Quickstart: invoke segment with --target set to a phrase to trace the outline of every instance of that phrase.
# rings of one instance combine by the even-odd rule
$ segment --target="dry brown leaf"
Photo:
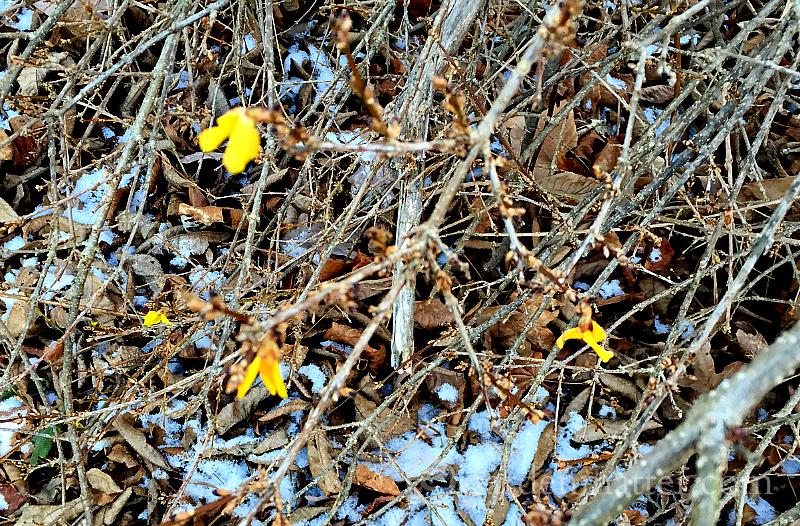
[[[5,504],[4,508],[0,510],[0,516],[8,516],[12,514],[26,502],[26,496],[17,489],[13,484],[5,483],[0,483],[0,496]]]
[[[578,138],[574,115],[574,110],[569,110],[568,116],[550,131],[541,144],[532,173],[537,182],[550,175],[552,162],[558,162],[567,151],[576,147],[578,143]],[[553,111],[553,118],[557,118],[562,108],[569,102],[565,100],[559,103]],[[546,119],[539,119],[536,131],[535,137],[541,133],[546,124]]]
[[[236,228],[243,219],[243,210],[227,207],[221,207],[210,205],[209,206],[197,207],[181,202],[178,206],[178,215],[187,216],[207,226],[217,223],[223,224],[232,228]]]
[[[266,423],[296,411],[305,411],[311,408],[311,403],[298,399],[293,399],[288,402],[272,410],[259,418],[259,422]]]
[[[13,142],[9,141],[9,142],[0,148],[0,161],[9,161],[14,159],[14,153]],[[0,143],[7,141],[9,136],[5,130],[0,129]],[[0,221],[2,221],[2,211],[0,208]]]
[[[753,358],[769,345],[764,336],[754,329],[752,333],[746,332],[739,328],[736,333],[736,338],[742,350],[748,358]]]
[[[282,514],[283,513],[278,512],[275,517],[273,521],[271,526],[291,526],[291,521]]]
[[[414,317],[414,321],[421,327],[425,329],[432,329],[444,327],[453,322],[452,315],[449,308],[438,298],[431,298],[427,300],[415,302]]]
[[[45,123],[39,119],[22,114],[8,120],[13,132],[21,132],[14,140],[15,152],[13,161],[15,169],[20,170],[28,169],[34,163],[44,151],[47,145],[47,135]],[[52,222],[52,217],[46,217],[47,222]],[[27,126],[26,132],[21,131]]]
[[[558,197],[565,197],[578,201],[582,199],[598,186],[598,181],[592,178],[588,177],[572,172],[561,172],[552,174],[543,174],[535,179],[540,187]]]
[[[739,361],[726,365],[721,373],[716,373],[716,366],[714,358],[711,355],[711,344],[707,341],[697,352],[693,360],[692,365],[693,378],[685,378],[679,381],[680,385],[690,388],[698,394],[703,394],[708,392],[715,388],[725,379],[731,376],[745,364]]]
[[[356,484],[376,492],[384,495],[397,496],[400,492],[399,488],[394,480],[389,477],[380,475],[371,470],[364,463],[357,466],[353,481]]]
[[[657,104],[661,104],[673,100],[674,96],[674,87],[667,84],[659,84],[656,85],[645,87],[640,90],[640,96],[641,100]]]
[[[305,524],[325,512],[330,511],[330,506],[302,506],[291,513],[291,524]],[[282,523],[276,523],[280,525]]]
[[[648,515],[638,510],[628,509],[630,510],[624,510],[623,513],[627,519],[630,524],[634,526],[642,525],[647,523]]]
[[[5,324],[11,337],[16,338],[22,335],[25,320],[29,304],[23,300],[16,300],[9,311],[5,321]],[[36,323],[40,316],[40,311],[35,308],[32,318],[28,333],[28,336],[34,336],[38,330]]]
[[[157,450],[147,442],[147,438],[143,432],[135,428],[127,422],[124,416],[120,415],[113,422],[113,426],[131,447],[132,449],[148,462],[164,470],[171,470],[170,466],[158,450]]]
[[[546,461],[550,458],[554,451],[555,445],[555,424],[551,420],[542,432],[539,439],[533,461],[530,468],[529,477],[535,480],[537,476],[545,465]]]
[[[84,503],[82,498],[77,498],[64,504],[52,505],[26,505],[21,508],[21,514],[15,522],[16,526],[54,526],[71,522],[74,519],[84,510]]]
[[[613,171],[616,166],[619,157],[621,153],[622,139],[620,136],[612,136],[607,142],[595,158],[592,167],[593,175],[600,180],[604,175]]]
[[[347,261],[331,257],[326,260],[320,273],[319,278],[319,282],[325,282],[335,278],[344,274],[349,270],[349,265]]]
[[[591,130],[579,138],[578,145],[570,152],[576,157],[584,160],[587,165],[594,157],[597,151],[602,148],[603,143],[603,139],[595,130]]]
[[[208,524],[206,518],[210,519],[219,517],[222,512],[223,514],[225,506],[233,501],[235,495],[222,495],[219,499],[191,510],[176,513],[171,519],[161,522],[158,526],[178,526],[201,525]]]
[[[645,268],[654,272],[666,271],[670,269],[670,265],[675,252],[668,240],[666,238],[662,238],[659,246],[652,249],[645,262]]]
[[[602,440],[614,440],[623,438],[626,432],[629,432],[629,422],[626,420],[620,420],[604,418],[589,418],[583,428],[575,432],[573,440],[578,443],[585,443],[594,442]],[[648,420],[644,426],[643,431],[648,431],[661,428],[661,424],[652,420]]]
[[[373,420],[372,427],[375,433],[379,434],[384,442],[396,437],[406,432],[416,429],[416,421],[407,416],[405,412],[397,414],[389,408],[387,408]],[[377,409],[378,405],[358,392],[353,398],[355,406],[357,418],[359,421],[370,417]]]
[[[129,468],[133,467],[139,464],[139,463],[130,453],[124,444],[118,443],[113,445],[110,452],[108,455],[108,459],[119,464],[121,464]]]
[[[111,526],[119,523],[118,519],[120,514],[133,493],[133,488],[129,487],[116,497],[111,505],[107,506],[102,509],[103,514],[102,518],[104,526]]]
[[[737,203],[744,204],[754,201],[778,201],[786,195],[792,182],[795,177],[790,176],[788,177],[783,177],[750,182],[742,186],[741,192],[737,198]],[[769,205],[774,209],[777,203]]]
[[[362,330],[353,328],[340,323],[334,322],[331,327],[324,334],[324,338],[335,342],[353,346],[358,342],[363,332]],[[370,372],[377,373],[386,362],[387,358],[387,354],[385,349],[382,345],[377,348],[368,345],[364,348],[363,355],[367,361]]]
[[[92,488],[106,494],[114,494],[121,493],[123,490],[117,484],[111,476],[97,468],[92,468],[86,472],[87,481]]]
[[[331,445],[325,433],[319,431],[309,441],[307,447],[307,453],[309,468],[313,477],[322,477],[317,479],[318,485],[322,492],[326,495],[330,497],[338,494],[341,489],[341,482],[338,476],[338,472],[336,468],[329,469],[332,463]]]
[[[146,254],[132,254],[127,258],[126,263],[132,272],[138,276],[156,276],[160,277],[164,274],[162,264],[153,256]]]
[[[436,367],[425,377],[426,386],[429,392],[436,393],[442,385],[447,384],[454,387],[459,392],[455,402],[451,402],[441,401],[452,408],[462,403],[464,393],[466,386],[466,380],[463,373],[442,367]]]
[[[634,382],[621,377],[615,374],[605,373],[601,373],[599,376],[600,381],[606,386],[614,392],[621,394],[633,402],[638,402],[641,396],[641,392]]]
[[[210,204],[208,200],[203,192],[198,186],[194,184],[190,184],[188,188],[188,193],[189,203],[191,206],[201,208],[208,207]]]
[[[172,166],[167,157],[163,154],[159,154],[159,157],[161,169],[161,173],[170,185],[174,186],[177,188],[189,188],[195,185],[194,183],[188,179]]]
[[[253,451],[253,455],[261,455],[268,452],[282,447],[288,444],[289,440],[287,432],[285,428],[280,428],[269,435],[261,439]]]
[[[512,152],[516,157],[520,156],[524,148],[523,143],[526,132],[526,117],[523,115],[514,115],[503,122],[499,127],[500,132],[502,136],[506,137],[512,150]]]
[[[73,4],[63,13],[59,20],[59,28],[64,28],[76,37],[81,38],[96,34],[105,28],[104,21],[108,19],[111,14],[112,8],[106,0],[85,0]],[[51,0],[40,0],[32,4],[41,12],[49,16],[56,10],[59,4]]]
[[[524,304],[517,310],[513,312],[504,319],[493,326],[486,332],[487,348],[493,347],[507,349],[512,346],[527,324],[529,317],[537,310],[542,298],[540,294]],[[524,357],[529,357],[535,352],[549,352],[556,341],[552,331],[545,326],[558,316],[556,312],[545,310],[527,334],[526,339],[519,351],[520,355]],[[477,323],[482,323],[489,320],[501,307],[489,307],[482,312]]]
[[[363,267],[372,262],[372,258],[363,253],[358,251],[352,259],[347,261],[335,258],[330,258],[326,261],[320,274],[319,281],[323,282],[331,280]]]

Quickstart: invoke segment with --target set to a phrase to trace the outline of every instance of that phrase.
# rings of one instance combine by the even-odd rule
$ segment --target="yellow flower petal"
[[[198,137],[198,143],[201,149],[204,153],[208,153],[218,148],[225,139],[229,138],[238,122],[242,113],[236,110],[232,110],[217,119],[216,125],[202,131]]]
[[[606,338],[606,334],[603,328],[596,322],[592,320],[592,335],[595,341],[598,342],[603,340]]]
[[[564,344],[567,340],[576,339],[583,339],[583,331],[578,327],[574,327],[566,331],[558,338],[556,343],[559,349],[563,348]]]
[[[602,347],[593,339],[589,333],[586,333],[584,340],[594,351],[598,355],[600,359],[603,363],[608,362],[615,354],[611,351],[607,350]]]
[[[159,311],[150,311],[144,315],[143,324],[146,327],[150,327],[162,323],[166,325],[170,325],[172,324],[163,312]]]
[[[237,391],[237,398],[242,398],[250,389],[259,373],[261,362],[261,360],[257,355],[247,367],[244,379],[242,381],[238,386]]]
[[[261,361],[260,374],[262,381],[269,391],[271,395],[277,394],[277,388],[274,382],[272,368],[273,370],[276,366],[274,361],[268,359]]]
[[[287,390],[280,372],[279,364],[276,363],[276,365],[273,370],[273,381],[275,385],[276,389],[276,394],[282,398],[287,398],[288,396]]]
[[[242,115],[232,130],[223,158],[223,164],[227,171],[234,175],[243,172],[249,162],[256,158],[259,154],[260,150],[260,135],[257,129],[254,121],[245,115]]]

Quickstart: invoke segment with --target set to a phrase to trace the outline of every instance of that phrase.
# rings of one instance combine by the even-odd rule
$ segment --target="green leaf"
[[[32,466],[36,466],[38,462],[49,454],[53,444],[53,438],[55,435],[55,429],[52,427],[48,427],[34,437],[33,444],[33,450],[30,459],[30,463]]]

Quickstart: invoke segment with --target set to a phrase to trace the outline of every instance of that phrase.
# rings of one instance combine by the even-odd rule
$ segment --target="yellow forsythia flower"
[[[608,362],[614,355],[614,353],[603,348],[597,343],[605,339],[606,335],[602,327],[595,321],[591,319],[591,326],[582,327],[580,323],[578,327],[568,329],[558,338],[556,343],[559,349],[563,348],[565,341],[573,339],[582,340],[591,347],[600,358],[602,362]]]
[[[198,137],[198,143],[204,154],[216,150],[228,138],[228,143],[223,156],[223,165],[228,172],[235,174],[243,172],[249,162],[256,158],[260,151],[260,135],[256,127],[256,123],[248,114],[247,110],[241,106],[231,110],[217,119],[216,125],[202,131]]]
[[[280,356],[280,351],[277,344],[270,336],[266,336],[259,347],[257,354],[247,367],[244,378],[237,388],[237,398],[243,398],[253,384],[257,376],[260,376],[271,395],[277,395],[283,398],[287,398],[288,394],[280,372],[279,364]]]
[[[143,321],[143,325],[146,327],[151,327],[162,323],[166,325],[171,325],[172,323],[166,316],[162,311],[152,310],[145,314]]]

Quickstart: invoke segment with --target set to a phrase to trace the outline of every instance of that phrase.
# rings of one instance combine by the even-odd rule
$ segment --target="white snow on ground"
[[[605,299],[618,296],[624,295],[624,292],[621,287],[620,281],[617,278],[612,280],[608,281],[601,286],[598,292],[601,297]]]
[[[11,397],[4,400],[0,401],[0,457],[8,454],[15,446],[18,439],[17,432],[24,426],[24,418],[28,414],[24,404],[19,398]]]
[[[502,444],[484,442],[469,447],[465,450],[460,468],[455,478],[458,483],[459,491],[458,505],[460,509],[466,513],[475,524],[483,524],[486,517],[486,498],[488,490],[488,484],[492,473],[496,471],[500,464],[502,451]]]
[[[754,519],[755,524],[760,525],[765,524],[773,520],[778,516],[773,506],[762,497],[759,496],[755,499],[751,498],[747,498],[745,502],[748,506],[752,508],[756,515]],[[730,524],[736,524],[735,520],[732,522],[729,521]]]
[[[511,460],[508,467],[508,483],[515,486],[521,485],[525,480],[530,470],[541,434],[549,422],[542,420],[535,424],[526,421],[516,436],[511,449]]]
[[[458,398],[458,391],[455,387],[450,384],[445,383],[439,386],[435,391],[437,395],[442,401],[451,403],[455,403]]]
[[[297,372],[301,375],[306,377],[312,382],[311,391],[315,394],[320,392],[325,385],[327,380],[327,377],[320,367],[314,364],[309,364],[299,368]]]
[[[21,249],[25,244],[25,240],[19,235],[9,240],[3,244],[3,249],[10,251],[15,251]]]
[[[603,404],[598,412],[598,416],[605,418],[617,418],[616,410],[611,407]]]

